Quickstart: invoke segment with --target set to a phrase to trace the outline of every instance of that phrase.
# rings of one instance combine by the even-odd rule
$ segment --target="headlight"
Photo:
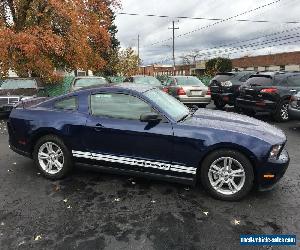
[[[224,81],[226,82],[221,82],[221,85],[224,87],[231,87],[232,86],[232,82],[230,81]]]
[[[273,159],[273,160],[278,158],[280,151],[281,153],[282,145],[276,145],[274,146],[273,146],[269,156],[269,159]]]

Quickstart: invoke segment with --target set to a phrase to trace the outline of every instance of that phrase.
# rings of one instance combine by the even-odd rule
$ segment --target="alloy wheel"
[[[280,111],[280,115],[282,119],[283,120],[287,120],[289,119],[289,115],[288,110],[289,105],[290,104],[287,103],[283,104]]]
[[[41,167],[45,172],[52,175],[57,173],[60,172],[63,167],[64,163],[64,157],[62,149],[55,143],[53,142],[46,142],[40,146],[38,153],[38,160]]]
[[[243,187],[245,183],[246,176],[245,171],[241,163],[235,159],[230,157],[221,157],[212,163],[209,168],[208,175],[209,181],[213,189],[219,193],[226,195],[232,195],[240,191]]]

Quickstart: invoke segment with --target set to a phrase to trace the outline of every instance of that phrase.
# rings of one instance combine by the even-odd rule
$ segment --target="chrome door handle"
[[[293,89],[291,89],[290,92],[297,92],[297,90]]]

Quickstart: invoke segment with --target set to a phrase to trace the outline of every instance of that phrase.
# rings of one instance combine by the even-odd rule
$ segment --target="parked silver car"
[[[202,83],[197,77],[191,76],[173,76],[168,78],[168,79],[164,84],[165,86],[163,90],[176,98],[183,103],[189,106],[196,105],[202,107],[206,107],[211,101],[211,94],[209,88]]]
[[[75,77],[71,85],[71,87],[70,91],[74,91],[79,89],[93,86],[104,85],[108,84],[108,82],[104,77],[86,76],[81,76],[79,77]]]

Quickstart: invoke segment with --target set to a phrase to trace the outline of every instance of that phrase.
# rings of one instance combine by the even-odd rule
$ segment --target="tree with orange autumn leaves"
[[[112,24],[112,8],[119,8],[119,0],[1,0],[0,5],[0,76],[7,76],[9,68],[13,70],[20,76],[25,77],[30,75],[41,77],[50,82],[56,80],[55,68],[62,68],[68,70],[81,69],[86,70],[101,71],[107,63],[103,56],[110,47],[111,43],[109,28]]]

